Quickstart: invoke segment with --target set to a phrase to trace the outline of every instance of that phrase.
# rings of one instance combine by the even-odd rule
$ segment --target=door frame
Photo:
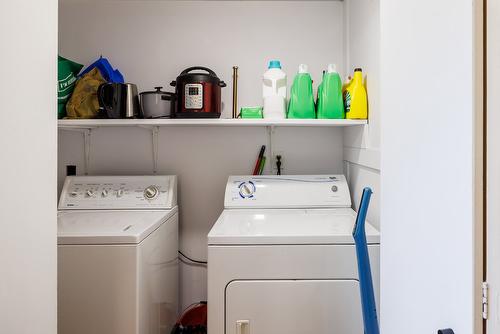
[[[500,97],[496,94],[488,94],[489,91],[498,91],[500,87],[500,38],[500,24],[497,20],[500,16],[500,4],[494,0],[485,0],[484,21],[485,19],[484,42],[485,46],[484,63],[485,88],[484,99],[485,121],[485,177],[486,183],[485,192],[486,196],[484,224],[483,256],[483,279],[488,285],[487,293],[488,319],[483,321],[483,333],[492,334],[500,332],[500,244],[498,236],[500,232],[500,208],[496,204],[500,199],[500,190],[498,186],[500,182],[500,138],[498,132],[498,125],[500,125],[500,116],[498,112],[500,108]]]

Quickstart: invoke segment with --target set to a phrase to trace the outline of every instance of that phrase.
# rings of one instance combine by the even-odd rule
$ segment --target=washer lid
[[[67,245],[88,244],[92,245],[115,244],[138,244],[170,217],[177,212],[177,207],[171,210],[157,211],[80,211],[58,212],[58,245]]]
[[[357,214],[351,209],[343,208],[337,209],[282,209],[278,210],[268,209],[257,210],[243,209],[224,210],[208,235],[208,245],[228,245],[283,244],[354,244],[352,232]],[[371,244],[378,244],[380,239],[378,231],[371,225],[366,223],[367,242]]]

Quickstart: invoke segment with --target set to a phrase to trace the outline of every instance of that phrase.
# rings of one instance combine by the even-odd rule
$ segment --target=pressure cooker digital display
[[[186,83],[184,93],[185,91],[184,97],[185,95],[185,109],[202,109],[203,107],[203,88],[202,84],[196,84],[187,84]]]

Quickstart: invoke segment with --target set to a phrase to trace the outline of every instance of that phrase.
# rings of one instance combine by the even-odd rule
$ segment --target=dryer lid
[[[177,212],[177,207],[171,210],[155,211],[67,211],[58,213],[58,245],[80,245],[84,244],[93,245],[116,244],[138,244],[167,220]]]
[[[208,235],[208,245],[249,245],[272,244],[276,245],[291,244],[354,244],[352,232],[357,214],[351,209],[343,208],[337,209],[288,209],[276,210],[270,209],[252,210],[248,209],[224,210]],[[369,244],[380,244],[379,232],[367,222],[366,227],[367,240]]]

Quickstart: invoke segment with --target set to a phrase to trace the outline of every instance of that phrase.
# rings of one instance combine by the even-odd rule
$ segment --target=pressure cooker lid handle
[[[217,77],[216,73],[210,69],[206,67],[200,66],[193,66],[195,67],[190,67],[181,72],[181,75],[186,74],[192,71],[197,70],[202,70],[207,72],[211,75]]]

